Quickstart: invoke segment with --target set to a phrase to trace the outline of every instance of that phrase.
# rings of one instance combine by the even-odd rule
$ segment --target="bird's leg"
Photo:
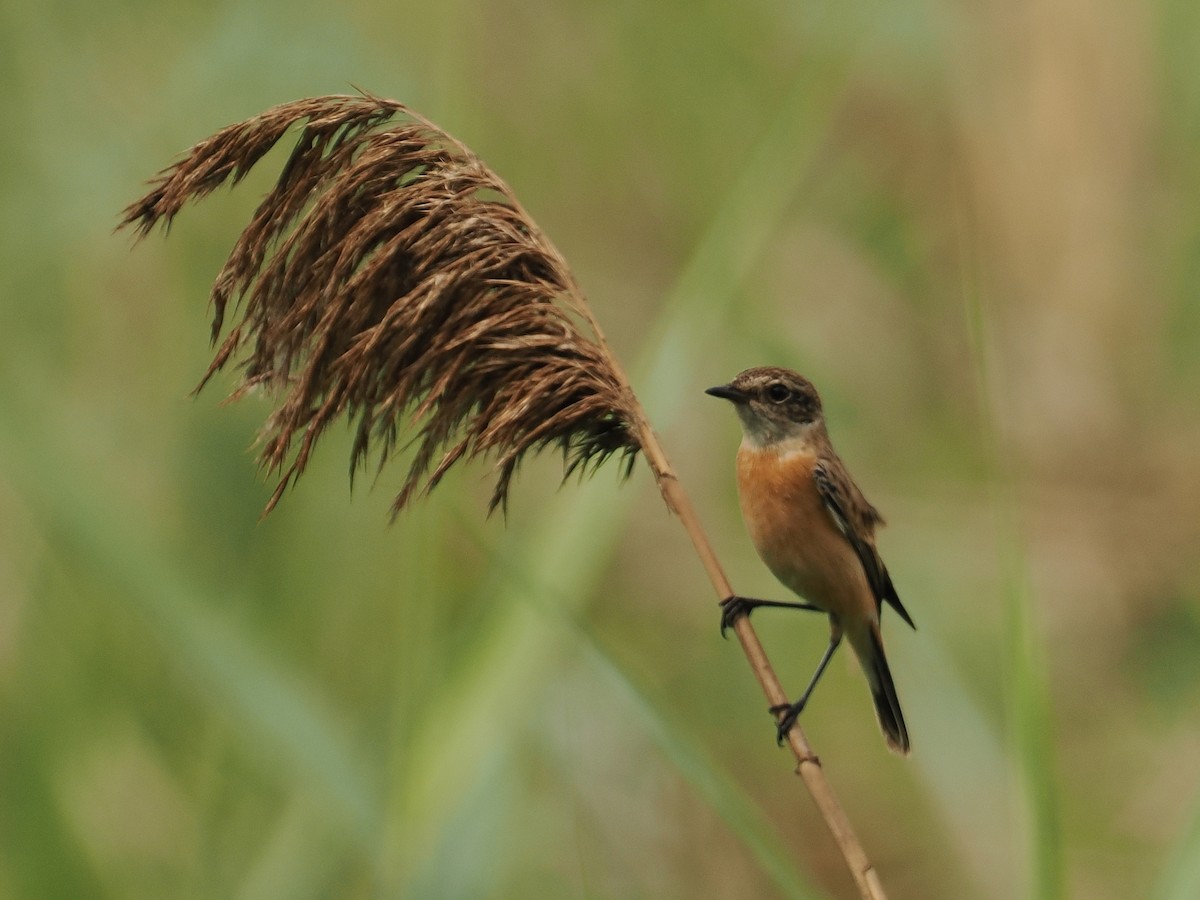
[[[807,603],[764,600],[731,595],[720,602],[722,610],[720,628],[722,637],[726,637],[726,630],[731,627],[736,619],[744,615],[748,616],[755,608],[764,607],[785,608],[821,612],[820,608]]]
[[[841,629],[837,624],[833,623],[830,641],[808,685],[799,699],[795,703],[772,707],[770,711],[774,714],[783,713],[777,724],[777,743],[781,745],[803,710],[810,696],[842,639]]]

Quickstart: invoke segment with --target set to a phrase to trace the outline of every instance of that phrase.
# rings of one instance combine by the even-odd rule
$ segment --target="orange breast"
[[[817,490],[812,475],[817,456],[795,452],[784,454],[743,445],[737,456],[737,469],[740,506],[749,534],[761,558],[776,577],[793,592],[846,621],[876,616],[876,606],[861,564],[848,540],[838,531]]]

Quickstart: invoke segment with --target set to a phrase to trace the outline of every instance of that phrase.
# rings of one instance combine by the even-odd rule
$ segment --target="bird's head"
[[[757,367],[743,371],[729,383],[708,389],[706,393],[732,402],[742,423],[747,441],[753,446],[762,447],[799,440],[804,441],[823,424],[822,404],[815,387],[804,377],[793,371],[778,367]]]

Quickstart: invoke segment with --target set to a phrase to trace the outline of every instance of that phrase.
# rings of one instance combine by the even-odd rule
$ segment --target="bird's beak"
[[[746,396],[744,392],[735,388],[731,385],[723,385],[710,388],[705,391],[706,394],[731,401],[735,403],[745,400]]]

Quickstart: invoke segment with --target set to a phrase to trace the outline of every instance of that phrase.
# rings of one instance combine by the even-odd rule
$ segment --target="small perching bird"
[[[879,722],[889,747],[901,755],[910,752],[910,742],[879,631],[882,603],[888,602],[911,627],[916,627],[901,602],[875,545],[874,529],[884,521],[854,483],[829,438],[818,393],[808,380],[792,371],[774,366],[744,370],[731,383],[708,389],[707,394],[732,401],[743,426],[744,438],[737,455],[738,494],[743,517],[757,552],[778,580],[808,602],[798,603],[731,597],[723,602],[722,632],[738,617],[762,606],[816,610],[829,615],[831,639],[807,688],[795,703],[779,708],[778,735],[780,742],[793,726],[844,635],[856,653],[868,680]]]

